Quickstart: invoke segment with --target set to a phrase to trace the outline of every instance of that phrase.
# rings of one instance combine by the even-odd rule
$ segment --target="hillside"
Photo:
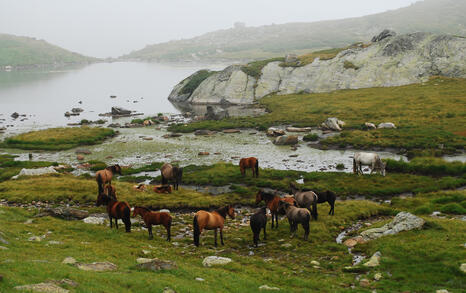
[[[190,39],[172,41],[164,43],[149,45],[144,48],[121,57],[121,59],[132,59],[146,61],[229,61],[261,59],[277,56],[282,56],[287,53],[294,53],[301,54],[310,50],[344,47],[358,41],[365,41],[384,29],[388,28],[400,33],[409,33],[421,31],[441,34],[466,35],[466,1],[456,0],[425,0],[404,8],[377,14],[362,17],[327,21],[303,23],[293,23],[255,27],[237,26],[233,28],[212,32]]]
[[[72,52],[51,44],[43,40],[38,40],[34,38],[18,36],[6,34],[0,34],[0,68],[8,66],[15,68],[38,66],[75,64],[92,62],[97,61],[97,58],[88,57]]]

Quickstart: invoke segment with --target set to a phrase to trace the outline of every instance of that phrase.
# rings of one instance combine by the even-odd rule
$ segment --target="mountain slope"
[[[34,38],[18,36],[6,34],[0,34],[0,68],[5,66],[20,67],[54,65],[59,65],[83,63],[93,62],[99,60],[96,58],[88,57],[72,52],[51,44],[43,40],[38,40]]]
[[[442,34],[466,35],[466,0],[425,0],[404,8],[377,14],[355,18],[307,23],[293,23],[255,27],[246,27],[242,26],[208,33],[191,39],[172,41],[165,43],[150,45],[144,48],[121,57],[123,59],[134,59],[146,61],[175,61],[198,60],[204,61],[221,60],[248,60],[281,56],[287,53],[302,53],[314,49],[345,47],[353,42],[367,40],[384,29],[388,28],[400,33],[410,33],[420,31]]]

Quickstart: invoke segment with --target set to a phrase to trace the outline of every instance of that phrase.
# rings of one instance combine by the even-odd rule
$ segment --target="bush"
[[[443,213],[452,214],[456,214],[460,215],[462,214],[466,214],[466,208],[465,208],[460,205],[456,203],[450,203],[441,207],[440,210]]]

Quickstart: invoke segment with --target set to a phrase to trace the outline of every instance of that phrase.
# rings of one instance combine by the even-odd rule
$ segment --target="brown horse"
[[[104,188],[104,192],[107,196],[112,197],[113,197],[114,200],[117,200],[116,192],[116,188],[114,186],[110,185],[105,185]]]
[[[245,176],[247,167],[248,168],[251,168],[253,177],[259,177],[259,163],[257,158],[253,157],[248,157],[250,158],[242,158],[239,163],[240,169],[242,175]]]
[[[296,206],[296,202],[293,197],[288,197],[282,198],[276,194],[274,190],[266,188],[259,190],[256,195],[256,205],[260,203],[263,199],[266,204],[267,208],[271,211],[272,215],[272,219],[271,228],[274,228],[274,219],[275,221],[275,228],[278,228],[279,203],[279,202],[284,201]]]
[[[130,211],[130,207],[128,203],[124,202],[118,201],[113,197],[103,193],[101,193],[98,197],[96,204],[96,206],[107,205],[107,210],[110,221],[110,228],[112,228],[112,219],[115,219],[115,224],[117,230],[118,228],[118,219],[122,219],[125,225],[126,232],[131,232]]]
[[[96,172],[96,179],[98,186],[98,194],[102,194],[104,187],[105,184],[111,184],[111,181],[114,174],[117,173],[121,175],[121,167],[117,164],[115,165],[106,167],[105,169]]]
[[[194,244],[199,247],[199,239],[200,235],[204,229],[209,230],[214,230],[215,240],[214,244],[217,246],[217,229],[220,229],[220,234],[221,244],[224,245],[223,236],[223,232],[224,222],[227,215],[232,219],[234,219],[235,215],[234,209],[231,205],[227,205],[212,212],[208,212],[203,210],[197,212],[194,217],[193,222],[193,230]]]
[[[308,239],[309,231],[309,224],[311,215],[308,209],[304,208],[300,208],[293,206],[287,202],[281,201],[279,204],[279,209],[284,210],[288,219],[290,226],[290,231],[293,237],[298,227],[298,223],[302,225],[305,231],[304,238],[306,240]]]
[[[299,207],[303,208],[307,208],[311,213],[314,219],[317,220],[318,215],[317,208],[318,199],[318,195],[312,191],[300,191],[297,187],[293,182],[290,182],[290,186],[292,194],[295,196],[295,199]],[[311,208],[312,205],[312,210]]]
[[[133,217],[139,215],[143,218],[144,222],[148,229],[149,236],[149,240],[153,238],[152,229],[152,225],[162,225],[166,228],[167,234],[167,241],[171,241],[171,230],[172,218],[169,213],[163,212],[154,212],[147,208],[143,207],[133,207]]]
[[[170,194],[172,193],[172,189],[170,185],[166,184],[168,185],[155,185],[153,189],[155,193],[161,193]]]
[[[174,166],[168,163],[166,163],[161,167],[160,172],[161,170],[162,185],[163,185],[167,184],[169,180],[173,180],[174,182],[174,189],[178,191],[178,187],[181,182],[182,178],[183,168]]]

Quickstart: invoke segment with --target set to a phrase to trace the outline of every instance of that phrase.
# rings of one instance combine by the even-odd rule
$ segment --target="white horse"
[[[385,175],[385,171],[386,163],[382,162],[379,155],[375,153],[358,152],[354,154],[353,163],[353,173],[363,174],[362,167],[362,165],[370,166],[369,167],[371,170],[370,174],[371,174],[375,171],[379,171],[384,177]]]

